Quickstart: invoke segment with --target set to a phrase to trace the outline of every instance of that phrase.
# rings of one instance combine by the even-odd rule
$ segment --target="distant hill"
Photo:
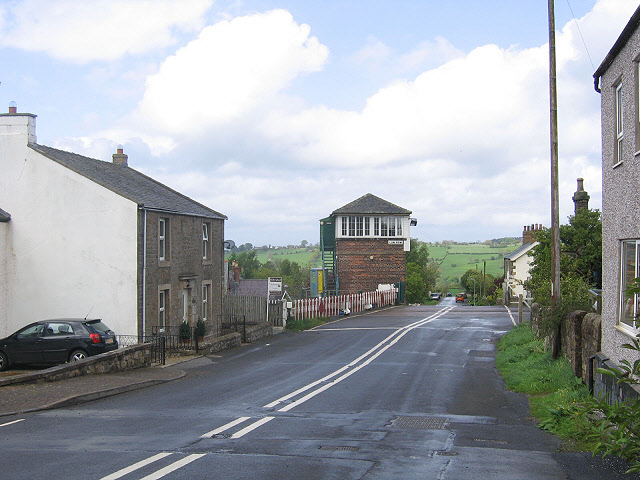
[[[459,287],[459,279],[468,269],[477,269],[481,271],[486,267],[486,272],[498,278],[503,276],[503,257],[515,250],[522,244],[522,239],[518,237],[504,237],[480,242],[470,243],[450,241],[427,243],[429,250],[429,257],[439,263],[440,273],[438,283],[444,282],[449,284],[455,292]],[[317,268],[321,267],[321,260],[319,247],[316,245],[307,247],[295,246],[282,247],[266,246],[255,248],[257,258],[262,264],[270,260],[275,261],[287,259],[304,267]]]

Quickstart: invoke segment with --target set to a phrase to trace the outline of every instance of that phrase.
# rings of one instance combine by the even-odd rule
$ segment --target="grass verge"
[[[307,318],[298,320],[292,319],[287,321],[285,329],[292,331],[302,331],[310,329],[318,326],[328,322],[331,319],[328,317],[318,317],[320,318],[307,319]]]
[[[543,340],[537,339],[528,322],[515,327],[498,341],[496,365],[502,376],[508,389],[528,395],[532,415],[539,421],[538,426],[556,435],[565,441],[565,449],[575,451],[593,451],[595,446],[584,434],[588,428],[581,413],[580,405],[589,398],[588,388],[575,376],[567,360],[563,358],[552,360],[550,352],[545,352]]]

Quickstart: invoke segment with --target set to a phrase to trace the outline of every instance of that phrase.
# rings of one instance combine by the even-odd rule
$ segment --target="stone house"
[[[602,343],[601,348],[604,355],[614,361],[625,358],[633,362],[637,357],[637,353],[621,348],[622,344],[627,343],[639,333],[638,316],[640,312],[640,299],[638,295],[627,296],[624,291],[632,280],[640,275],[640,197],[637,193],[640,180],[640,8],[638,7],[615,43],[594,74],[595,88],[601,95],[602,167],[603,192],[602,197]]]
[[[406,281],[406,253],[410,248],[410,224],[415,225],[415,220],[410,218],[412,212],[369,193],[333,211],[330,217],[321,220],[321,246],[324,268],[325,291],[337,290],[341,293],[355,293],[359,291],[376,291],[379,284],[393,284]]]
[[[198,318],[205,318],[210,334],[219,334],[224,289],[223,242],[225,216],[177,192],[130,167],[127,156],[119,146],[111,163],[38,144],[36,140],[36,115],[17,112],[17,107],[10,107],[9,113],[0,114],[0,206],[12,215],[2,215],[0,225],[0,284],[7,287],[0,291],[1,308],[0,335],[6,335],[30,322],[45,318],[89,316],[102,319],[119,335],[151,334],[153,326],[177,325],[184,320],[193,325]]]

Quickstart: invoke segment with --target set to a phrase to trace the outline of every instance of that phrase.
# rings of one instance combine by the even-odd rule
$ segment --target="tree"
[[[406,290],[407,300],[411,303],[420,303],[425,297],[428,290],[434,288],[438,273],[438,263],[429,260],[429,253],[427,244],[419,241],[415,239],[411,239],[411,250],[406,253],[407,266],[406,285]]]
[[[569,224],[560,226],[561,257],[560,261],[562,297],[567,297],[565,303],[582,304],[587,292],[580,292],[581,288],[587,291],[591,288],[600,288],[602,272],[602,227],[599,210],[581,210],[575,215],[569,217]],[[532,292],[535,301],[547,305],[551,305],[551,230],[546,228],[536,233],[536,241],[540,242],[531,250],[533,259],[530,271],[531,278],[525,284],[525,288]]]
[[[464,273],[460,279],[460,284],[468,293],[472,293],[475,291],[476,295],[482,294],[486,296],[493,289],[495,278],[492,274],[483,274],[482,270],[470,269]]]
[[[303,240],[301,241],[301,245],[304,249],[308,244],[308,242],[306,240]]]

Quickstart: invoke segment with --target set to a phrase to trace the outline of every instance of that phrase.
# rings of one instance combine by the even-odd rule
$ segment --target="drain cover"
[[[444,429],[447,422],[447,418],[437,417],[403,416],[399,416],[391,421],[391,426],[400,428],[419,429],[428,429],[433,430]]]
[[[358,451],[360,447],[348,446],[322,446],[318,448],[321,450],[342,451]]]

